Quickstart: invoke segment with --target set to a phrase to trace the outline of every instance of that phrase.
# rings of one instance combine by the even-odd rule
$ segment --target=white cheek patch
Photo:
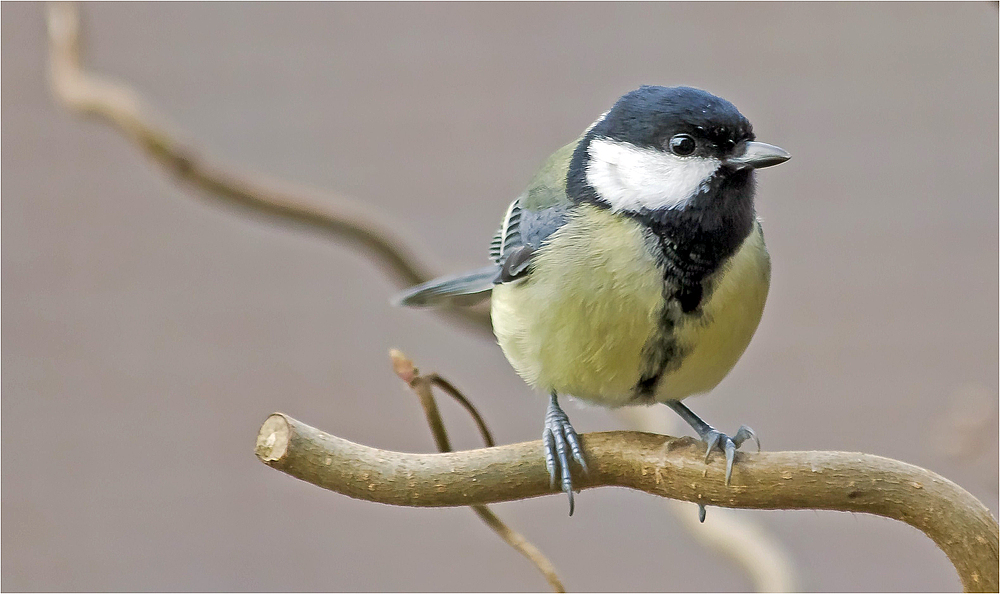
[[[711,179],[722,163],[718,159],[701,157],[682,157],[650,148],[641,148],[627,143],[598,138],[591,141],[588,150],[590,157],[586,172],[587,181],[610,206],[615,211],[631,211],[682,208],[692,198],[700,192],[706,190]]]

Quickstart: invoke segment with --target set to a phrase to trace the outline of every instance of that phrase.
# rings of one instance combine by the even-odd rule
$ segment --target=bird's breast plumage
[[[675,298],[664,299],[676,293],[660,251],[663,242],[642,222],[593,205],[579,205],[568,215],[565,223],[545,240],[533,258],[531,274],[518,282],[496,285],[492,297],[492,316],[495,334],[508,360],[526,381],[541,391],[562,393],[609,407],[681,398],[711,389],[727,374],[746,347],[760,319],[769,281],[769,262],[758,223],[733,255],[701,283],[706,289],[697,307],[689,311]],[[641,382],[654,376],[653,384],[643,387]]]

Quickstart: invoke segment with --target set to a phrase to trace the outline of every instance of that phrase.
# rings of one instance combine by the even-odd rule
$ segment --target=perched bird
[[[558,478],[574,512],[570,457],[587,470],[576,432],[557,401],[559,393],[607,407],[663,403],[675,410],[707,444],[706,463],[716,447],[726,455],[726,484],[730,481],[736,447],[756,434],[744,425],[731,437],[710,426],[680,401],[686,397],[709,391],[723,379],[746,348],[761,318],[770,279],[770,261],[754,206],[754,170],[782,163],[791,157],[784,149],[756,141],[749,121],[730,102],[701,90],[685,87],[644,86],[623,96],[575,141],[552,154],[523,193],[510,204],[490,248],[491,264],[472,273],[436,279],[397,295],[395,303],[408,306],[449,304],[492,293],[491,314],[494,333],[507,359],[527,383],[550,396],[543,432],[546,462],[554,486]]]

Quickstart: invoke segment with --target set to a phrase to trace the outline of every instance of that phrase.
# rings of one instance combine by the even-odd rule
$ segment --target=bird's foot
[[[577,461],[586,474],[588,470],[583,456],[578,437],[567,416],[558,405],[556,394],[552,394],[549,406],[546,414],[543,435],[546,465],[550,475],[550,485],[554,490],[558,478],[562,491],[569,496],[569,515],[573,515],[574,505],[572,479],[570,468],[570,456]]]
[[[738,430],[735,435],[731,437],[715,429],[711,428],[702,434],[701,438],[707,445],[705,463],[709,462],[713,449],[717,448],[725,453],[726,460],[725,484],[729,485],[731,481],[732,471],[736,451],[747,439],[752,439],[756,442],[758,453],[760,449],[760,442],[754,431],[746,425],[742,425]]]
[[[685,405],[676,400],[668,400],[663,403],[671,408],[693,428],[707,446],[705,460],[706,464],[709,462],[713,449],[717,448],[723,451],[726,457],[725,485],[731,484],[732,469],[735,458],[735,451],[747,440],[752,438],[756,442],[758,451],[760,451],[760,442],[754,431],[745,425],[741,426],[735,435],[731,437],[717,430],[699,417]],[[699,503],[699,521],[705,522],[706,509],[704,505]]]

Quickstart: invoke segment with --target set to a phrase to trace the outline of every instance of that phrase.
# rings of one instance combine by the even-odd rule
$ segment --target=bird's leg
[[[679,401],[669,400],[664,403],[679,414],[698,434],[707,445],[706,457],[705,459],[707,464],[713,449],[717,447],[725,453],[726,459],[726,468],[725,481],[728,486],[731,481],[732,469],[735,456],[735,451],[742,443],[751,438],[756,442],[758,451],[760,451],[760,442],[753,430],[746,425],[742,425],[733,437],[728,436],[712,427]]]
[[[557,477],[560,478],[561,488],[569,497],[569,515],[573,515],[574,507],[572,480],[570,469],[570,456],[577,461],[586,474],[587,468],[577,435],[564,411],[559,406],[556,393],[552,392],[545,419],[545,426],[543,432],[543,438],[545,450],[546,466],[550,475],[550,486],[555,488]]]

